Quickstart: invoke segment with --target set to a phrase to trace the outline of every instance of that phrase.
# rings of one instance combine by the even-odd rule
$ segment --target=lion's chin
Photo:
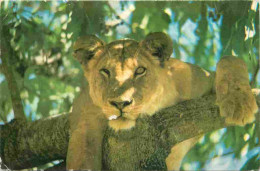
[[[131,120],[124,118],[120,117],[117,119],[113,120],[109,120],[109,126],[117,132],[117,131],[122,130],[128,130],[134,127],[136,123],[136,121],[135,120]]]

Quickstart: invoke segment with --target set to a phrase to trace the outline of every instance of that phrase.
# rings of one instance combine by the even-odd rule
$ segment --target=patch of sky
[[[209,137],[211,142],[215,144],[215,146],[214,150],[211,151],[208,157],[209,157],[209,160],[216,157],[216,156],[220,156],[224,154],[225,153],[227,153],[232,152],[232,148],[226,148],[224,142],[221,141],[221,140],[223,136],[226,131],[226,128],[223,128],[223,129],[216,131],[212,132]],[[205,141],[205,138],[204,138],[200,140],[200,142],[202,145]]]
[[[170,36],[173,40],[173,41],[178,42],[179,40],[179,35],[180,37],[178,30],[179,24],[176,22],[172,21],[169,25],[169,27],[168,31],[167,31]]]
[[[208,68],[209,70],[214,71],[216,70],[216,65],[220,58],[221,57],[222,47],[220,36],[220,31],[223,18],[222,16],[216,21],[212,21],[214,20],[210,17],[207,17],[208,25],[208,33],[207,33],[209,38],[206,40],[205,44],[207,48],[204,51],[206,56],[208,56],[212,55],[212,50],[213,52],[213,56],[210,61]],[[198,38],[194,32],[194,30],[189,32],[187,32],[191,34],[189,35],[193,35],[197,38],[195,42],[192,43],[193,48],[192,48],[193,50],[196,44],[197,44]],[[213,8],[208,7],[208,12],[215,12],[215,9]],[[194,56],[193,58],[189,58],[187,62],[194,63],[195,61],[193,60]],[[190,30],[188,29],[192,28],[190,24],[185,30]],[[194,23],[194,27],[195,25],[197,27],[198,25]],[[201,19],[201,17],[198,18]],[[195,29],[196,31],[196,28]]]
[[[209,69],[211,71],[216,71],[216,65],[212,65],[214,66],[210,66]]]
[[[117,29],[117,39],[121,39],[125,37],[125,35],[129,34],[130,33],[130,29],[129,26],[128,26],[124,24],[122,25],[117,26],[116,31]]]
[[[39,98],[37,97],[35,97],[31,103],[28,101],[25,102],[24,107],[24,111],[27,118],[31,117],[29,118],[33,121],[36,120],[36,115],[37,107],[39,102]]]
[[[31,114],[31,120],[33,121],[37,120],[36,113],[34,110]]]
[[[48,10],[42,10],[44,11],[39,11],[38,10],[37,15],[42,18],[43,24],[46,26],[48,26],[52,20],[52,18],[53,18],[55,13],[50,13],[50,11]]]
[[[249,73],[249,79],[251,82],[252,78],[252,73]]]
[[[29,20],[33,17],[34,17],[33,15],[40,17],[43,20],[41,20],[45,26],[49,26],[49,25],[53,18],[55,14],[55,12],[51,12],[48,10],[36,10],[40,4],[40,2],[34,2],[34,7],[30,7],[26,6],[23,7],[23,12],[21,14],[22,16],[28,20]],[[53,2],[49,2],[47,3],[52,3],[52,8],[55,8],[53,4]],[[54,28],[52,27],[49,29],[53,30]],[[18,18],[19,20],[19,15]],[[57,4],[56,5],[57,7]]]
[[[180,53],[181,58],[180,59],[181,61],[188,62],[189,56],[188,55],[182,47],[179,47]]]
[[[205,166],[204,167],[205,170],[209,170],[213,168],[215,169],[213,170],[240,170],[247,161],[254,156],[260,153],[260,147],[256,147],[249,151],[245,151],[245,155],[241,155],[241,157],[239,158],[235,158],[234,154],[230,152],[232,152],[232,149],[230,148],[225,148],[225,144],[223,143],[221,143],[216,145],[216,156],[213,158],[208,160]],[[231,154],[227,154],[230,153],[231,153]]]
[[[203,169],[204,170],[212,170],[213,167],[214,169],[215,170],[238,170],[242,167],[244,162],[241,162],[241,159],[234,159],[233,156],[235,155],[231,154],[229,154],[224,156],[218,157],[216,157],[212,159],[207,161]]]
[[[197,28],[197,24],[193,22],[189,19],[184,23],[184,24],[181,29],[181,35],[179,39],[179,44],[180,44],[186,47],[186,49],[190,52],[185,52],[186,54],[186,56],[181,56],[181,60],[194,64],[195,62],[195,61],[194,57],[189,55],[190,54],[194,51],[195,46],[197,43],[199,39],[195,34],[196,28]]]
[[[190,64],[195,64],[195,58],[193,57],[189,57],[187,62],[192,63]]]
[[[194,64],[195,62],[193,55],[192,57],[191,55],[199,39],[198,38],[195,34],[195,29],[196,31],[197,24],[192,22],[189,18],[184,24],[182,27],[179,39],[179,44],[186,47],[186,51],[182,48],[180,48],[181,56],[181,60],[186,61],[184,62],[189,62]]]
[[[23,8],[23,12],[21,14],[25,19],[29,20],[32,16],[33,8],[32,7],[24,6]]]
[[[219,132],[221,135],[222,136],[225,132],[226,134],[227,129],[225,128],[223,128],[219,130]]]
[[[222,50],[222,46],[220,36],[220,32],[223,19],[223,18],[222,14],[219,19],[217,21],[213,21],[213,18],[212,18],[208,16],[207,18],[208,22],[208,26],[209,30],[211,33],[213,37],[213,45],[214,43],[213,47],[215,44],[214,51],[215,55],[214,57],[215,63],[220,60]],[[208,6],[207,8],[208,12],[213,12],[215,15],[215,8],[212,8]]]
[[[170,36],[171,37],[173,41],[177,42],[179,41],[179,37],[180,37],[178,29],[179,25],[179,23],[174,21],[175,14],[170,8],[171,14],[171,23],[169,24],[168,31],[167,31]]]
[[[2,74],[0,74],[0,84],[5,80],[5,76]]]
[[[128,3],[127,4],[131,7],[129,8],[133,8],[131,9],[135,8],[135,2],[133,1],[128,1]],[[128,20],[129,24],[133,24],[132,23],[133,12],[132,11],[128,18]]]
[[[194,45],[198,42],[199,38],[195,35],[195,31],[197,27],[197,24],[193,22],[189,19],[188,18],[182,27],[181,30],[182,36],[181,34],[180,41],[178,41],[182,44],[187,45]]]
[[[10,122],[13,118],[14,120],[14,113],[12,109],[10,113],[8,113],[7,118],[7,122]]]
[[[220,156],[224,155],[224,151],[226,154],[232,152],[233,151],[232,148],[226,148],[225,143],[223,142],[218,143],[215,147],[215,152],[216,154],[214,155]]]
[[[37,78],[35,77],[37,76],[33,73],[31,73],[28,78],[30,80]]]
[[[59,105],[55,102],[52,102],[52,106],[53,108],[57,108],[58,106]]]
[[[193,22],[189,19],[185,22],[181,29],[181,32],[179,32],[179,23],[177,22],[175,22],[175,13],[170,8],[170,11],[171,23],[169,24],[168,33],[173,40],[174,41],[179,44],[185,46],[186,48],[189,52],[184,52],[186,51],[182,48],[179,48],[181,56],[181,60],[185,61],[186,62],[195,63],[194,57],[188,55],[194,50],[194,49],[199,39],[196,35],[195,32],[198,25],[198,24]],[[176,56],[175,53],[176,52],[173,52],[173,56]]]
[[[126,35],[130,33],[129,23],[130,25],[131,23],[131,19],[133,14],[134,8],[135,10],[134,2],[130,1],[129,1],[126,3],[124,3],[124,7],[122,10],[121,5],[122,2],[118,1],[109,1],[110,6],[115,10],[116,16],[114,13],[112,17],[113,18],[110,18],[106,17],[106,23],[121,22],[123,23],[121,24],[116,27],[117,33],[116,37],[119,39],[125,38]],[[119,18],[118,20],[117,15],[120,16],[120,20]],[[120,21],[121,20],[123,21]]]
[[[56,160],[52,162],[52,163],[56,165],[64,161],[62,160]]]
[[[31,108],[30,104],[25,104],[24,109],[24,111],[27,117],[29,117],[31,112]]]
[[[183,167],[184,170],[198,170],[200,166],[200,162],[194,161],[193,162],[187,163],[184,164]]]
[[[121,8],[120,1],[108,1],[109,4],[115,11],[120,13],[121,12],[122,12]]]
[[[109,3],[111,6],[116,12],[120,17],[121,18],[125,21],[123,22],[130,23],[131,21],[131,20],[130,16],[135,8],[135,2],[131,1],[124,2],[116,1],[109,1]],[[124,3],[124,7],[122,10],[121,6],[123,2]]]
[[[253,53],[257,54],[255,53],[257,53],[257,48],[255,47],[253,47]]]
[[[31,116],[31,120],[33,121],[37,119],[36,116],[36,112],[38,107],[39,99],[40,101],[39,97],[35,97],[31,105],[30,105],[32,110],[30,111],[32,111]]]

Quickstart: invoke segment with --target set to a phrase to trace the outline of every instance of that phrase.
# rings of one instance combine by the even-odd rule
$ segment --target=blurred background
[[[12,54],[9,60],[15,71],[15,78],[20,90],[25,113],[28,121],[32,121],[52,115],[67,113],[71,110],[73,99],[79,94],[81,87],[85,80],[79,63],[72,56],[72,46],[77,37],[88,34],[94,34],[107,42],[123,38],[130,38],[141,41],[148,33],[160,31],[168,33],[174,41],[174,49],[172,57],[198,65],[208,70],[214,71],[219,60],[223,55],[235,55],[244,60],[248,67],[251,86],[260,88],[259,59],[259,3],[255,1],[201,1],[197,2],[191,1],[110,1],[99,1],[71,2],[65,1],[34,1],[28,2],[6,1],[0,1],[1,17],[0,27],[1,33],[0,40],[8,43],[12,49]],[[188,154],[183,161],[181,169],[186,170],[240,170],[259,169],[259,124],[253,123],[242,127],[231,127],[208,133],[199,142]],[[0,124],[8,123],[14,117],[11,100],[5,76],[0,69]],[[33,169],[39,169],[48,167],[60,162],[55,161],[46,165]]]

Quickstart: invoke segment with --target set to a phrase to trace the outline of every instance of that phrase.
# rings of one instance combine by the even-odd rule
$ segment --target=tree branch
[[[164,161],[173,145],[186,139],[228,126],[230,126],[225,124],[224,119],[220,117],[218,108],[215,104],[215,95],[209,95],[204,97],[183,102],[174,106],[162,110],[151,117],[145,117],[137,120],[136,127],[129,131],[120,131],[116,133],[112,130],[108,128],[105,134],[103,149],[103,164],[105,170],[133,170],[152,169],[154,170],[166,168]],[[65,159],[69,140],[69,132],[68,115],[63,115],[53,118],[39,120],[22,126],[14,122],[6,125],[2,126],[0,131],[1,139],[0,143],[1,149],[1,157],[6,165],[12,169],[19,169],[35,167],[57,159]],[[259,107],[260,101],[260,92],[258,88],[257,102]]]
[[[1,26],[3,27],[0,30],[0,55],[2,63],[1,66],[1,70],[4,74],[7,81],[9,90],[11,97],[14,114],[15,118],[18,119],[25,121],[26,121],[26,118],[24,114],[23,107],[20,95],[20,92],[15,79],[12,65],[10,65],[9,58],[16,54],[15,53],[12,48],[10,44],[10,36],[9,31],[5,26]]]

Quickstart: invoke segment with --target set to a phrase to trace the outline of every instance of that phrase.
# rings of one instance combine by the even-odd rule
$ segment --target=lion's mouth
[[[119,116],[115,115],[112,115],[107,119],[111,120],[115,120],[119,118],[124,118],[124,114],[127,112],[125,112],[120,109],[120,115]]]
[[[114,120],[119,120],[117,119],[126,120],[132,120],[131,117],[130,119],[128,115],[125,115],[129,113],[120,110],[120,115],[119,116],[117,115],[113,115],[109,116],[108,120],[111,120],[109,121]]]

